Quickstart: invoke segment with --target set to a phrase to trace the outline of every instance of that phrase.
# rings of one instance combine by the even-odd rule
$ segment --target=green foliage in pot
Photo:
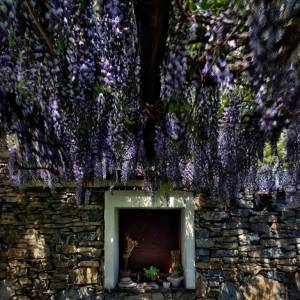
[[[158,274],[160,270],[154,266],[150,266],[147,270],[147,268],[144,268],[144,273],[145,277],[152,280],[156,280],[158,276]]]
[[[180,264],[176,264],[172,269],[172,273],[175,275],[181,275],[183,270],[182,267],[182,265]]]

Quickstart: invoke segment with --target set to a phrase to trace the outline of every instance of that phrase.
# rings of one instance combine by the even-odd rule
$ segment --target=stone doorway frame
[[[104,225],[104,287],[107,289],[112,289],[116,287],[118,281],[119,265],[119,209],[179,209],[181,210],[181,257],[186,289],[195,289],[195,245],[194,222],[194,212],[193,197],[191,193],[183,192],[178,192],[170,193],[168,197],[156,194],[153,199],[148,193],[141,191],[117,191],[109,192],[105,192]]]

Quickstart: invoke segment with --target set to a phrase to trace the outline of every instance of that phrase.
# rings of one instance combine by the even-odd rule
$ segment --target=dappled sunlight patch
[[[287,300],[287,291],[285,286],[279,282],[275,280],[269,279],[261,275],[257,275],[245,280],[245,283],[241,286],[241,290],[243,294],[245,300],[253,300],[257,299],[264,300],[283,300],[283,299]]]
[[[97,268],[93,268],[87,267],[85,268],[79,268],[71,271],[71,277],[70,275],[71,281],[75,284],[79,284],[77,285],[84,284],[94,284],[98,283],[99,278],[98,277],[98,270]]]
[[[24,239],[25,241],[28,247],[27,246],[29,256],[33,257],[34,258],[45,258],[49,256],[50,254],[48,246],[46,243],[45,239],[43,234],[40,234],[37,230],[33,229],[29,229],[25,231]]]

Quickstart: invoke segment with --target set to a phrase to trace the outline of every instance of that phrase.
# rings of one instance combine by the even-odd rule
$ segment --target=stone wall
[[[0,168],[0,300],[13,299],[21,300],[38,299],[60,300],[65,299],[132,299],[193,299],[192,294],[184,294],[159,293],[139,295],[126,295],[104,294],[102,286],[103,282],[104,236],[104,190],[99,188],[90,189],[90,198],[81,206],[74,201],[74,190],[66,188],[56,189],[55,192],[40,187],[30,188],[20,191],[12,186],[8,179],[6,165],[2,164]],[[197,299],[300,299],[300,209],[295,207],[290,208],[285,204],[270,199],[258,208],[250,196],[245,196],[239,203],[227,210],[221,202],[209,200],[199,197],[195,197],[195,231],[196,239]],[[295,188],[298,196],[300,189]]]
[[[243,202],[237,203],[236,207],[226,211],[220,203],[215,203],[198,198],[195,202],[197,208],[195,224],[196,244],[197,289],[197,296],[201,299],[239,299],[300,299],[300,209],[295,207],[289,208],[285,203],[279,203],[274,199],[268,199],[267,207],[255,207],[252,197],[248,195]]]
[[[67,299],[64,295],[64,290],[69,290],[70,299],[77,299],[76,294],[95,294],[102,291],[103,261],[103,244],[104,214],[103,210],[104,196],[103,191],[95,189],[91,191],[91,196],[89,201],[83,205],[77,205],[74,200],[74,190],[59,189],[52,193],[47,189],[38,188],[30,189],[21,192],[11,186],[7,179],[6,165],[2,165],[0,177],[0,299],[16,299],[20,300],[37,299],[48,299],[54,294],[56,299]]]

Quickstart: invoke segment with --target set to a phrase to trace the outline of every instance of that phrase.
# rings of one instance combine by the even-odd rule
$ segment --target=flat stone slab
[[[148,293],[150,292],[133,294],[129,292],[127,293],[118,292],[111,294],[109,294],[105,295],[104,300],[194,300],[196,299],[195,294],[194,292],[184,291],[179,291],[173,292],[167,291],[165,292],[156,292]]]

